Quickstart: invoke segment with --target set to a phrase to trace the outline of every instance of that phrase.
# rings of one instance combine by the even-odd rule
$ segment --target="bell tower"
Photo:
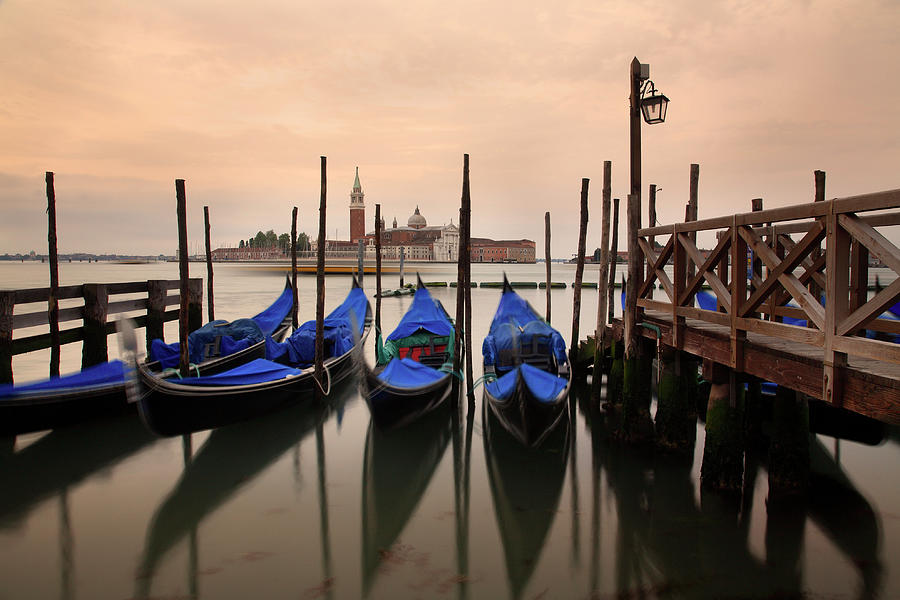
[[[350,203],[349,207],[350,217],[350,241],[355,242],[360,239],[365,237],[365,215],[364,194],[362,190],[358,174],[358,167],[356,167],[356,172],[354,184],[350,196]]]

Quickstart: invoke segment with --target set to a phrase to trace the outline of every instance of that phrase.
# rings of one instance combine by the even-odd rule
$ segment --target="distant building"
[[[483,262],[494,263],[499,262],[531,263],[535,263],[535,242],[527,239],[515,240],[494,240],[486,238],[471,238],[471,244],[470,261],[475,262]]]
[[[399,258],[401,246],[406,258],[412,260],[451,262],[457,261],[459,249],[459,228],[451,221],[450,225],[429,226],[418,206],[409,218],[405,227],[398,227],[396,217],[393,220],[393,227],[382,231],[382,255],[387,258]],[[366,235],[374,248],[375,231]]]
[[[276,247],[257,248],[253,247],[245,247],[241,248],[233,247],[231,248],[218,248],[211,251],[211,256],[213,261],[237,261],[260,260],[275,260],[285,258],[287,255]]]

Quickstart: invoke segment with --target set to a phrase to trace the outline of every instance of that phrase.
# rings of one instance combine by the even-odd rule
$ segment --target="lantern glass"
[[[643,98],[641,104],[641,108],[645,122],[649,124],[663,123],[665,121],[667,106],[669,99],[664,95],[660,94]]]

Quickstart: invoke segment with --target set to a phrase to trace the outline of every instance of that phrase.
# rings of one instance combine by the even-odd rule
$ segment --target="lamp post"
[[[635,345],[634,326],[638,316],[637,297],[637,290],[640,286],[643,272],[641,254],[637,241],[637,232],[640,227],[641,197],[641,117],[649,124],[664,122],[668,100],[666,96],[659,93],[650,79],[649,64],[642,64],[635,56],[630,67],[630,108],[629,113],[630,135],[630,191],[627,207],[628,250],[629,254],[628,283],[626,290],[626,309],[623,315],[625,339],[625,359],[633,358],[635,354]]]

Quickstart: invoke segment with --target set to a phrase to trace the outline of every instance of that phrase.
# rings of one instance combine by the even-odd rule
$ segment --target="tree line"
[[[245,240],[241,239],[238,247],[278,249],[285,253],[289,253],[291,248],[291,238],[289,233],[283,233],[279,235],[270,229],[266,232],[259,231],[256,235]],[[309,238],[306,233],[298,233],[297,238],[297,251],[307,251],[310,249]]]

